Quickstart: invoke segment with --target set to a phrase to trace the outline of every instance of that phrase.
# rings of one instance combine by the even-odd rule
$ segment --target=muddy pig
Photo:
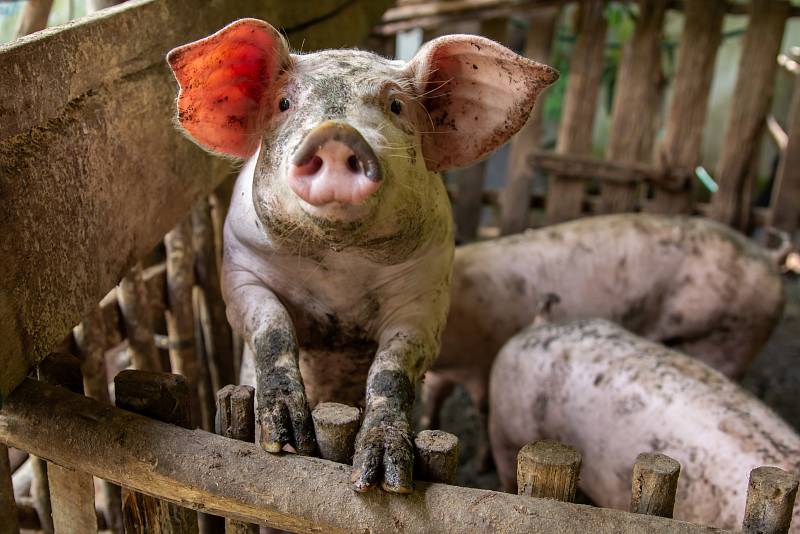
[[[448,306],[453,248],[450,205],[439,172],[472,163],[501,145],[524,124],[540,91],[558,77],[554,69],[523,58],[487,39],[456,34],[428,42],[409,63],[388,60],[366,51],[329,50],[306,54],[292,53],[280,33],[263,21],[245,18],[209,37],[173,50],[167,58],[179,83],[178,122],[188,136],[203,148],[222,155],[251,160],[238,179],[224,229],[223,292],[230,324],[244,339],[254,361],[261,446],[274,454],[288,445],[305,455],[317,449],[308,407],[325,400],[364,405],[364,419],[357,437],[352,476],[353,487],[360,492],[379,484],[389,492],[409,492],[412,488],[412,451],[409,417],[416,384],[438,354]]]
[[[767,339],[781,314],[783,303],[782,282],[772,254],[728,227],[706,219],[638,214],[623,214],[587,218],[458,248],[455,257],[451,306],[440,355],[424,382],[425,415],[422,423],[436,427],[439,407],[456,382],[464,385],[485,417],[488,376],[496,353],[509,338],[531,323],[545,296],[553,294],[559,299],[552,319],[604,318],[618,323],[632,332],[683,351],[732,377],[740,377]],[[481,460],[487,460],[486,442],[482,443]]]
[[[503,487],[508,491],[516,491],[516,454],[527,443],[541,438],[554,439],[576,447],[583,455],[579,486],[600,506],[627,510],[631,494],[631,470],[636,456],[642,452],[660,452],[678,460],[681,466],[675,509],[675,518],[725,528],[738,528],[742,522],[750,470],[763,465],[778,466],[796,477],[800,472],[800,436],[775,413],[732,381],[698,360],[639,337],[606,320],[582,320],[531,327],[514,336],[502,349],[492,369],[490,388],[490,430],[492,449]],[[795,504],[792,532],[800,532],[800,503]]]

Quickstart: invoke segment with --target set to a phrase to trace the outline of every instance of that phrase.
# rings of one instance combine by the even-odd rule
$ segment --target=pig
[[[249,161],[236,183],[224,228],[222,287],[229,323],[243,337],[254,366],[260,444],[273,454],[289,448],[304,455],[317,451],[309,407],[325,400],[362,405],[365,413],[357,438],[351,479],[356,492],[379,486],[389,492],[412,492],[412,448],[410,416],[416,384],[438,354],[448,306],[453,252],[452,210],[439,172],[480,160],[509,139],[525,122],[540,91],[558,77],[553,68],[528,60],[483,37],[460,35],[445,36],[427,43],[407,64],[357,50],[328,50],[304,54],[291,52],[282,35],[266,22],[243,18],[208,37],[172,50],[167,58],[180,87],[177,121],[187,136],[209,152]]]
[[[439,408],[456,382],[464,385],[482,415],[485,424],[488,377],[495,355],[507,340],[531,322],[546,296],[553,295],[560,301],[554,310],[554,319],[608,318],[634,333],[684,351],[733,378],[740,378],[769,336],[783,309],[782,284],[776,262],[769,252],[724,225],[706,219],[639,214],[620,214],[590,217],[498,239],[464,246],[456,250],[450,312],[442,343],[442,353],[426,377],[423,389],[424,412],[421,426],[437,428]],[[483,430],[478,461],[485,468],[489,457],[488,444]]]
[[[728,378],[698,360],[635,335],[608,320],[588,319],[531,326],[513,337],[499,352],[490,376],[490,433],[493,454],[503,489],[516,491],[516,454],[523,445],[540,438],[555,439],[578,449],[583,457],[579,484],[583,491],[600,506],[627,510],[631,494],[631,468],[639,452],[659,452],[674,458],[682,465],[674,511],[677,519],[731,529],[741,526],[750,470],[763,465],[778,466],[796,477],[800,472],[800,436],[775,413]],[[794,504],[792,532],[800,532],[800,503]]]

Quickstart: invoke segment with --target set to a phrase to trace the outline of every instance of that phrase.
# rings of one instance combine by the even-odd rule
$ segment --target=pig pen
[[[412,496],[352,493],[346,467],[323,459],[264,455],[252,441],[252,391],[234,387],[241,346],[227,327],[217,279],[227,187],[212,192],[229,174],[229,167],[183,140],[170,124],[175,90],[162,57],[169,48],[205,35],[240,16],[261,17],[283,28],[295,45],[305,49],[352,44],[369,34],[368,44],[386,52],[396,31],[421,26],[429,37],[444,31],[448,21],[477,21],[480,32],[503,42],[506,17],[520,13],[532,21],[525,55],[546,61],[559,11],[549,2],[403,2],[382,14],[390,2],[327,0],[300,7],[281,2],[224,1],[215,3],[142,0],[0,47],[2,71],[17,74],[0,80],[8,103],[0,109],[0,188],[3,192],[0,350],[0,534],[20,527],[59,532],[129,531],[252,532],[256,523],[298,532],[457,532],[480,531],[513,532],[705,532],[713,529],[656,516],[573,504],[574,492],[555,492],[556,481],[574,489],[577,469],[558,470],[554,454],[530,468],[533,476],[558,471],[548,485],[521,487],[519,496],[451,485],[453,442],[445,435],[418,439],[418,465],[427,469]],[[449,176],[460,241],[515,232],[542,222],[558,222],[587,214],[632,211],[706,214],[740,228],[772,225],[788,232],[796,231],[800,206],[800,167],[792,161],[800,151],[800,91],[796,90],[769,209],[751,209],[751,166],[766,115],[786,18],[800,14],[786,2],[753,1],[751,7],[714,0],[688,0],[680,6],[687,15],[663,138],[651,160],[656,124],[642,119],[657,116],[657,77],[652,70],[665,11],[675,5],[664,0],[643,3],[631,44],[619,66],[619,88],[615,96],[611,141],[605,159],[587,156],[599,86],[606,26],[601,1],[586,0],[579,3],[577,32],[557,150],[539,151],[537,118],[513,141],[507,183],[501,192],[484,191],[485,164]],[[690,172],[695,166],[723,14],[751,10],[740,67],[723,153],[716,175],[720,188],[708,205],[694,203]],[[791,486],[778,472],[755,471],[743,529],[747,532],[780,532]],[[790,315],[745,382],[767,400],[781,397],[775,384],[788,384],[787,375],[763,371],[783,360],[792,369],[790,351],[772,346],[796,329]],[[319,413],[318,433],[331,441],[330,459],[346,448],[346,416],[329,422]],[[461,434],[463,450],[470,450],[466,402],[452,400],[442,426]],[[30,453],[31,493],[15,502],[10,473],[22,457],[20,449]],[[529,164],[551,176],[546,197],[530,194]],[[490,479],[470,478],[468,465],[455,480],[458,484],[493,487]],[[480,227],[483,206],[495,208],[496,221]],[[792,58],[782,58],[780,68],[796,76],[799,69]],[[588,181],[600,182],[600,194],[589,194]],[[796,412],[777,410],[796,424]],[[130,364],[136,371],[116,372]]]

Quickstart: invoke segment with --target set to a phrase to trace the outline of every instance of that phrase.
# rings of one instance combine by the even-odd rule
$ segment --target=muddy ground
[[[742,385],[761,399],[800,432],[800,276],[785,276],[784,281],[786,304],[781,322],[743,380]],[[497,489],[498,480],[495,471],[479,474],[473,461],[477,447],[477,413],[464,390],[458,387],[445,404],[442,415],[442,429],[455,434],[459,437],[461,462],[457,480],[458,485],[492,489]]]

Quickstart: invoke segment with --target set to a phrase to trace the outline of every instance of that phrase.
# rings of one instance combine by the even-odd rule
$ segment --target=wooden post
[[[664,135],[657,149],[656,162],[666,176],[677,170],[693,170],[699,162],[702,142],[702,137],[716,57],[721,39],[721,32],[726,4],[723,0],[686,0],[684,7],[684,24],[677,56],[677,66],[665,122]],[[690,213],[692,208],[692,181],[690,177],[681,183],[671,184],[671,189],[655,186],[654,199],[644,205],[645,211],[668,214]]]
[[[161,371],[160,359],[155,344],[146,287],[143,278],[141,261],[137,263],[121,281],[117,289],[117,299],[125,327],[125,333],[128,340],[132,364],[135,369],[151,371]]]
[[[414,467],[416,479],[432,482],[451,484],[455,482],[459,456],[458,439],[455,435],[439,430],[423,430],[417,434],[414,440],[415,456]]]
[[[194,424],[209,430],[213,428],[213,414],[209,407],[210,391],[207,391],[196,349],[193,306],[194,266],[193,259],[191,223],[188,217],[167,234],[164,239],[167,252],[167,280],[169,308],[166,313],[170,347],[170,359],[173,372],[185,376],[188,382],[190,392],[192,420]]]
[[[197,285],[201,288],[203,294],[207,319],[202,326],[206,356],[211,382],[212,391],[219,391],[224,385],[237,382],[234,372],[233,361],[232,332],[227,320],[220,284],[220,273],[215,248],[215,235],[210,206],[208,199],[202,199],[193,206],[192,219],[194,262]]]
[[[754,158],[758,158],[758,151],[772,95],[777,64],[776,59],[779,51],[790,6],[789,2],[781,0],[753,0],[751,4],[750,19],[743,41],[738,73],[720,157],[715,178],[720,188],[712,198],[710,216],[722,222],[741,228],[746,224],[750,206],[742,200],[750,197],[753,180],[752,172]]]
[[[500,194],[500,205],[501,209],[500,230],[502,235],[520,232],[529,226],[529,217],[531,186],[533,171],[528,161],[531,152],[538,147],[540,140],[544,103],[544,96],[540,96],[539,100],[526,124],[519,133],[512,138],[508,161],[508,166],[506,183]],[[528,58],[545,63],[549,60],[557,22],[561,11],[559,7],[544,7],[533,10],[529,19],[529,26],[526,38],[524,54]]]
[[[358,408],[331,402],[325,402],[317,405],[312,412],[312,418],[321,458],[340,463],[350,463],[353,459],[355,438],[359,428],[360,420],[360,412]]]
[[[217,434],[233,439],[250,443],[255,442],[255,425],[254,388],[244,385],[227,385],[218,391],[216,396],[217,404],[217,411],[215,425],[215,430]],[[259,530],[257,525],[231,519],[225,519],[225,533],[230,534],[258,534]]]
[[[19,19],[15,36],[18,38],[46,28],[48,19],[52,8],[53,0],[28,0],[25,4]]]
[[[798,488],[798,480],[788,473],[777,467],[759,467],[752,470],[750,475],[745,512],[742,529],[744,534],[784,534],[788,532],[792,517],[793,508]]]
[[[558,154],[590,154],[592,145],[592,132],[604,62],[604,53],[607,22],[604,16],[605,1],[601,0],[586,0],[578,5],[579,22],[577,30],[577,39],[573,50],[568,76],[566,93],[556,149]],[[547,219],[549,223],[558,223],[581,216],[585,185],[583,181],[566,175],[550,175],[546,205]]]
[[[677,461],[665,455],[656,453],[643,453],[638,455],[633,467],[632,480],[632,490],[630,512],[671,518],[673,514],[677,485],[681,466]]]
[[[39,457],[31,456],[30,460],[32,471],[32,478],[30,490],[33,506],[39,519],[42,529],[45,534],[54,534],[48,475],[48,465],[46,461]]]
[[[795,73],[794,88],[787,126],[788,141],[779,165],[771,197],[770,224],[780,229],[788,232],[792,235],[800,223],[800,73]]]
[[[661,42],[662,28],[669,0],[639,0],[639,16],[632,38],[625,44],[619,66],[614,98],[611,125],[606,155],[609,160],[647,162],[651,161],[653,143],[658,124],[662,80],[661,61]],[[641,183],[622,184],[604,182],[601,189],[599,207],[599,213],[631,212],[637,206]]]
[[[164,422],[186,428],[190,428],[189,386],[185,377],[174,374],[132,370],[126,370],[118,374],[114,379],[116,404],[120,408]],[[197,514],[190,510],[124,488],[122,493],[123,509],[123,519],[126,533],[198,533]]]
[[[0,519],[0,534],[19,534],[19,525],[17,513],[17,507],[14,496],[11,475],[12,473],[9,460],[8,447],[0,442]]]
[[[553,499],[565,502],[573,502],[575,497],[581,464],[581,454],[573,448],[555,441],[547,440],[540,440],[524,446],[518,454],[517,465],[517,474],[518,494],[531,497]]]

